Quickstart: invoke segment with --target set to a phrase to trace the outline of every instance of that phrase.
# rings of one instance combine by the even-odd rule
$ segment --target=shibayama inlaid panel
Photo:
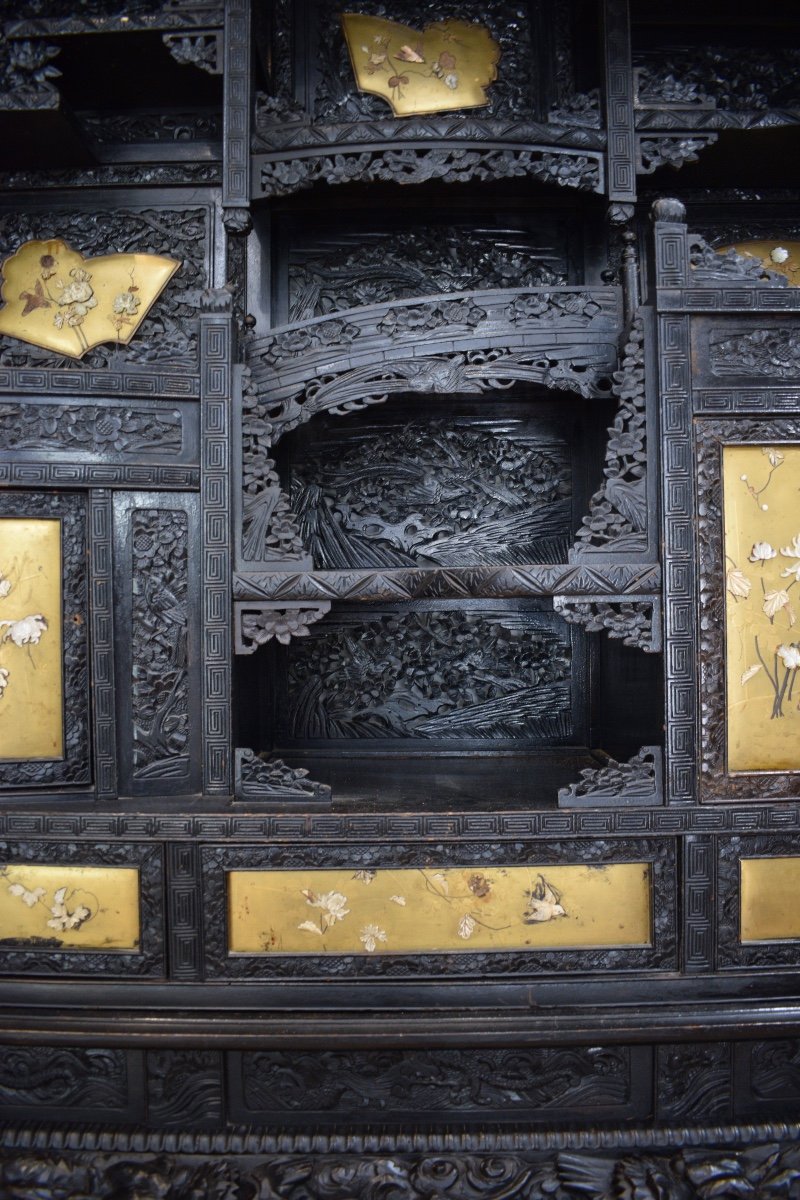
[[[726,635],[727,767],[730,772],[800,771],[800,685],[796,679],[800,663],[800,635],[798,626],[800,566],[800,445],[728,445],[723,448],[724,544],[726,582]]]
[[[57,864],[14,863],[0,866],[0,928],[3,944],[22,947],[41,945],[72,950],[138,950],[140,942],[139,870],[133,867],[81,866]]]
[[[231,952],[249,954],[400,954],[476,950],[645,946],[652,944],[651,868],[648,862],[614,864],[475,868],[308,870],[234,870],[228,874],[229,940]]]

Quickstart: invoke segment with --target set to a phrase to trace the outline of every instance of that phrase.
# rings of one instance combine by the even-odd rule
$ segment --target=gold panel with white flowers
[[[345,12],[341,18],[358,89],[386,99],[396,117],[429,114],[488,105],[486,90],[496,78],[500,49],[484,26],[467,21],[449,20],[427,25],[422,31],[384,18]]]
[[[139,872],[137,868],[14,863],[0,866],[0,944],[76,950],[138,950],[140,936]]]
[[[64,755],[62,661],[61,525],[58,519],[0,518],[0,760],[59,759]]]
[[[723,448],[724,549],[726,578],[725,633],[727,730],[727,767],[729,772],[800,771],[800,612],[800,445],[772,445],[728,445]]]
[[[87,259],[60,239],[27,241],[2,264],[0,333],[77,359],[102,342],[112,341],[127,344],[134,335],[160,293],[181,264],[176,259],[150,254],[128,253],[113,254]]]
[[[232,870],[228,874],[228,905],[229,951],[234,954],[382,954],[648,946],[652,943],[651,864],[641,862],[600,865],[411,868],[389,869]]]

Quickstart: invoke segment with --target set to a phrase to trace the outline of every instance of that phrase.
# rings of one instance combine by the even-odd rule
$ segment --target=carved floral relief
[[[148,254],[111,254],[88,259],[60,239],[27,241],[3,263],[1,295],[5,305],[0,310],[0,333],[77,359],[102,342],[115,341],[126,345],[131,340],[155,301],[180,265],[179,261],[163,256]]]
[[[464,21],[450,20],[427,25],[422,32],[383,18],[346,13],[341,18],[358,89],[381,97],[389,103],[395,116],[431,114],[450,110],[485,106],[489,102],[485,90],[496,78],[500,49],[484,26]]]
[[[727,763],[730,772],[800,770],[800,683],[796,680],[800,664],[800,589],[800,446],[780,444],[776,445],[727,445],[723,451],[724,537],[726,588]]]
[[[651,866],[644,862],[601,865],[458,867],[334,870],[234,870],[228,873],[229,951],[235,954],[388,954],[451,951],[651,945]]]

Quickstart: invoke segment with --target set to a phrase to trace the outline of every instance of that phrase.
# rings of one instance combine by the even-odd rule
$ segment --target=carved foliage
[[[192,65],[212,75],[222,74],[222,32],[217,30],[203,31],[194,30],[190,33],[173,33],[163,34],[162,38],[172,58],[181,65]]]
[[[661,789],[661,755],[657,747],[644,747],[625,763],[610,759],[604,767],[583,769],[580,773],[581,780],[559,791],[559,803],[567,806],[578,798],[589,797],[599,802],[610,799],[645,800],[659,796]]]
[[[262,193],[273,196],[286,195],[320,181],[331,184],[373,180],[412,184],[438,179],[445,182],[532,177],[545,182],[592,191],[600,190],[599,157],[595,154],[578,154],[552,150],[542,150],[443,148],[422,150],[407,148],[380,151],[362,150],[300,158],[261,158],[260,163]]]
[[[482,1050],[449,1049],[305,1052],[261,1051],[241,1055],[242,1119],[252,1121],[253,1116],[347,1112],[373,1120],[377,1112],[383,1117],[424,1112],[484,1112],[495,1110],[524,1112],[526,1119],[542,1118],[567,1106],[592,1109],[625,1105],[631,1090],[631,1051],[626,1047],[605,1048]]]
[[[529,288],[567,283],[565,252],[561,246],[544,252],[534,244],[531,235],[518,230],[505,235],[502,240],[455,226],[434,226],[345,242],[336,252],[317,249],[303,253],[302,260],[289,265],[290,321],[294,322],[359,306],[439,293],[445,294],[463,290],[516,287]]]
[[[179,778],[188,775],[188,678],[187,674],[188,586],[188,519],[185,512],[174,510],[140,510],[134,510],[132,521],[132,553],[133,589],[132,616],[133,680],[132,692],[134,777],[138,779]]]
[[[62,74],[51,62],[60,54],[60,47],[47,44],[43,41],[13,40],[3,38],[0,42],[0,109],[34,109],[56,107],[60,96],[53,81]]]
[[[723,331],[712,331],[709,340],[709,359],[712,373],[720,378],[729,375],[755,375],[781,379],[796,379],[800,368],[800,334],[796,327],[774,327],[728,336]]]
[[[652,174],[657,168],[668,165],[677,170],[686,163],[693,163],[698,161],[699,150],[715,143],[717,139],[716,133],[692,136],[639,136],[638,141],[638,156],[637,173],[642,174]]]
[[[124,1109],[128,1103],[127,1061],[125,1052],[111,1049],[70,1049],[61,1047],[4,1045],[0,1057],[0,1106],[11,1107],[19,1105],[72,1108],[78,1113],[81,1109]]]
[[[604,469],[605,483],[591,499],[589,512],[577,534],[576,555],[594,551],[619,551],[642,553],[647,549],[647,448],[644,341],[644,321],[638,315],[632,322],[620,370],[614,373],[613,391],[620,401],[617,415],[609,430]]]
[[[688,234],[689,261],[692,268],[691,279],[692,283],[698,283],[726,281],[745,281],[755,284],[784,288],[788,286],[788,278],[782,273],[765,268],[761,260],[753,255],[740,254],[731,247],[723,254],[716,251],[704,238],[697,234]]]
[[[180,451],[182,447],[182,425],[180,413],[174,410],[86,405],[44,405],[0,403],[0,450],[61,450],[107,454]]]
[[[236,749],[236,776],[235,789],[237,798],[254,799],[330,800],[331,788],[308,778],[308,770],[300,768],[291,768],[280,759],[270,759],[257,755],[250,749]]]
[[[661,650],[660,613],[656,597],[611,600],[588,598],[555,596],[554,609],[569,623],[582,625],[588,632],[605,631],[609,637],[622,640],[625,645],[633,646],[651,653]]]
[[[218,141],[222,135],[222,119],[214,110],[199,110],[181,111],[159,111],[79,112],[78,119],[81,127],[93,141],[100,145],[117,144],[157,143],[166,145],[185,142]]]
[[[644,56],[638,69],[638,98],[641,105],[664,104],[690,106],[711,106],[734,112],[797,107],[800,102],[800,88],[797,81],[800,68],[800,52],[796,47],[778,44],[766,49],[714,45],[659,51],[658,56]]]
[[[98,347],[85,355],[80,365],[82,369],[127,365],[160,365],[184,371],[197,368],[198,355],[195,289],[203,288],[206,280],[205,249],[207,238],[207,213],[204,208],[180,209],[87,209],[77,211],[43,212],[33,209],[10,211],[0,214],[0,260],[31,239],[59,236],[80,250],[87,258],[114,252],[144,252],[169,255],[183,263],[142,324],[136,336],[128,346],[108,345]],[[0,366],[74,367],[74,363],[50,352],[6,337],[0,339]]]
[[[323,602],[312,607],[299,604],[273,605],[237,604],[235,609],[236,621],[236,653],[251,654],[259,647],[274,639],[281,644],[287,645],[292,637],[308,636],[309,626],[322,618],[330,609],[330,602]]]
[[[260,561],[299,562],[306,557],[296,516],[292,511],[288,496],[282,491],[274,460],[268,454],[274,435],[274,422],[269,418],[274,408],[261,400],[252,387],[244,386],[242,401],[242,503],[241,548],[242,558],[247,562]]]
[[[539,614],[499,614],[420,611],[387,615],[340,614],[310,631],[310,636],[288,647],[286,730],[292,738],[352,739],[409,738],[422,739],[535,740],[567,737],[571,729],[571,647],[565,633]]]
[[[324,441],[292,465],[291,497],[304,540],[318,568],[335,569],[424,565],[462,566],[506,562],[565,562],[571,531],[572,470],[564,431],[517,420],[475,422],[450,418],[425,422],[417,420],[398,425],[375,425],[347,431],[347,437]]]

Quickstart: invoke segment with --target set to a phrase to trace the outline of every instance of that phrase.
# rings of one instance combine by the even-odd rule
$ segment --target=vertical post
[[[715,868],[716,850],[715,839],[706,835],[689,835],[683,839],[683,968],[686,973],[709,972],[714,969],[715,910]]]
[[[202,578],[203,768],[203,790],[205,794],[230,795],[232,791],[231,756],[231,600],[230,442],[233,337],[233,324],[230,293],[224,290],[204,292],[200,315],[201,347],[201,515],[203,574]]]
[[[251,95],[251,17],[249,0],[225,0],[224,55],[223,177],[222,198],[223,208],[248,207],[250,195],[249,163],[250,159]]]
[[[613,202],[634,202],[636,198],[636,178],[632,64],[628,0],[603,0],[604,81],[605,116],[607,132],[607,179],[608,199]]]
[[[94,717],[94,752],[96,797],[101,800],[114,798],[117,794],[117,746],[114,663],[113,579],[113,513],[111,492],[107,488],[90,491],[89,549],[90,553],[91,638],[91,671]]]

